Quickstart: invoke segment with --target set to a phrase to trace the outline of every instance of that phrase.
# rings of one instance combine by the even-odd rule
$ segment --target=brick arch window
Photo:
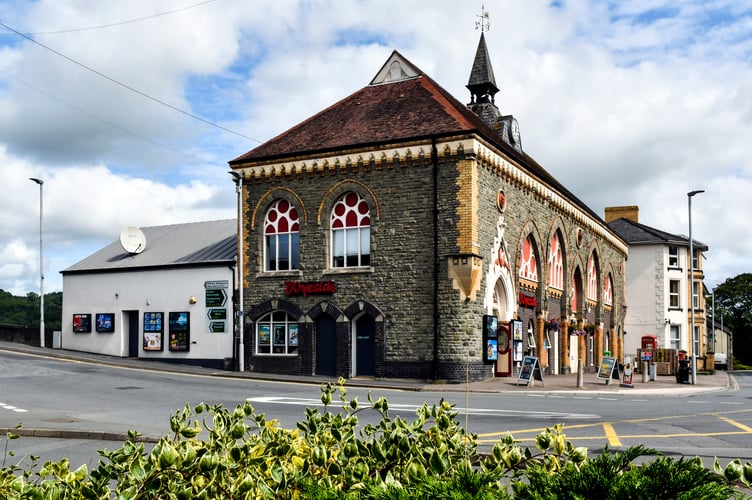
[[[591,255],[588,261],[587,272],[587,299],[592,300],[597,300],[598,296],[598,278],[594,254]]]
[[[555,233],[550,240],[549,259],[549,276],[548,285],[559,290],[563,290],[564,286],[563,261],[563,255],[560,238],[558,233]]]
[[[612,279],[610,273],[606,279],[604,285],[603,296],[603,300],[604,304],[609,305],[613,305],[613,292]]]
[[[337,200],[332,209],[330,222],[332,267],[337,268],[366,267],[370,265],[370,206],[367,201],[355,192],[348,192]]]
[[[274,271],[299,269],[299,217],[298,210],[285,199],[278,199],[266,213],[264,224],[264,271]]]
[[[528,236],[523,243],[522,252],[519,265],[519,277],[533,281],[538,281],[537,270],[537,261],[531,236]]]
[[[299,325],[293,318],[283,311],[272,311],[259,319],[256,324],[256,353],[261,355],[265,354],[272,355],[297,355],[299,347]]]

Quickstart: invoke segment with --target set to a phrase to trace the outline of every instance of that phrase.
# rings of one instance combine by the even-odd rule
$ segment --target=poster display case
[[[91,333],[91,314],[73,314],[73,333]]]
[[[145,312],[143,316],[143,351],[163,351],[163,333],[164,331],[163,312]]]
[[[99,333],[111,333],[115,331],[115,317],[113,313],[97,313],[95,317],[96,331]]]
[[[190,350],[190,312],[169,312],[169,350],[173,352],[185,352]]]

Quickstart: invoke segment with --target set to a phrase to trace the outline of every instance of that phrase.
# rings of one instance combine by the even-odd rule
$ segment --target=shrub
[[[643,467],[633,465],[634,458],[654,451],[639,446],[614,455],[607,451],[597,459],[588,459],[586,450],[568,442],[561,426],[546,429],[537,436],[534,449],[522,449],[510,434],[499,439],[488,456],[478,456],[475,435],[468,435],[458,422],[456,411],[446,401],[419,407],[413,421],[390,416],[388,400],[368,398],[368,405],[361,405],[356,398],[348,399],[343,380],[339,385],[323,384],[321,398],[325,409],[308,408],[295,429],[284,429],[246,403],[230,410],[218,405],[187,406],[170,417],[171,435],[162,437],[149,452],[133,431],[119,450],[99,452],[104,459],[90,473],[85,466],[72,471],[67,460],[46,463],[36,472],[36,460],[28,470],[2,464],[0,471],[0,499],[237,499],[241,498],[410,500],[435,498],[495,500],[513,498],[576,498],[580,499],[637,498],[727,498],[735,491],[730,484],[747,484],[752,476],[752,466],[735,461],[724,468],[714,463],[714,471],[706,470],[698,460],[658,459]],[[377,424],[358,425],[363,411],[377,412]]]

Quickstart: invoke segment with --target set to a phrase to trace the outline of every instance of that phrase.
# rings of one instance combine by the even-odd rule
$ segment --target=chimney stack
[[[625,218],[637,223],[639,222],[639,207],[635,205],[630,206],[605,207],[605,222],[609,223],[620,218]]]

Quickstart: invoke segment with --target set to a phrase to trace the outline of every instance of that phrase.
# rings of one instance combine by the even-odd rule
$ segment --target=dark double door
[[[316,368],[314,372],[318,375],[337,377],[337,346],[336,321],[327,315],[316,320]],[[367,376],[375,374],[375,323],[370,316],[363,316],[355,322],[356,333],[355,344],[355,375],[363,375]]]

